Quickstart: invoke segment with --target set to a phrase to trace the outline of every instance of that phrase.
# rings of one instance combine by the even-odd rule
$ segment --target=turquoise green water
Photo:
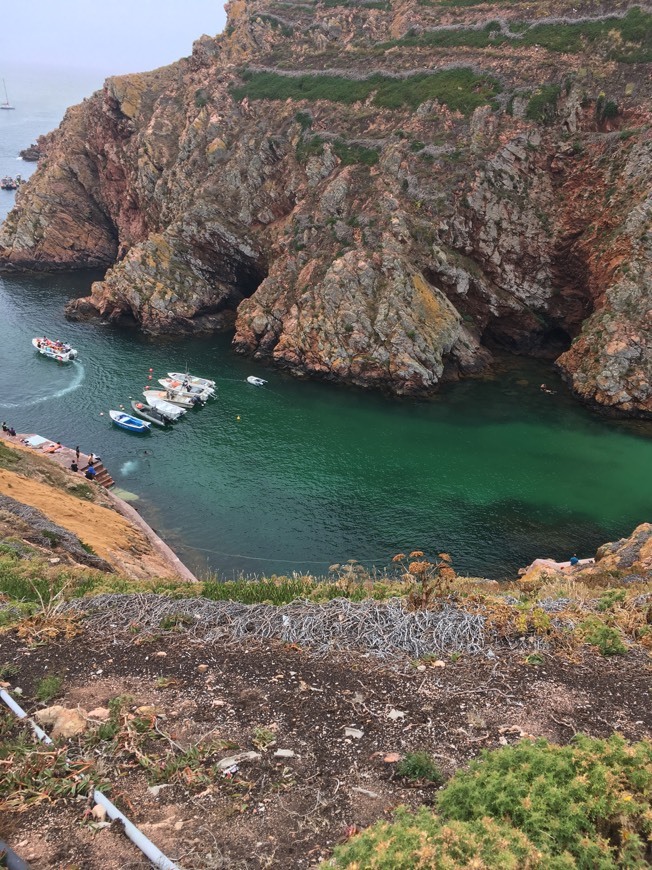
[[[396,553],[414,548],[450,552],[459,571],[493,577],[505,576],[535,557],[591,553],[597,544],[629,532],[634,525],[649,518],[652,486],[652,429],[649,424],[606,421],[579,406],[541,363],[513,361],[493,380],[450,385],[432,402],[396,401],[374,394],[295,379],[232,354],[227,336],[188,340],[153,339],[100,325],[67,323],[61,314],[68,295],[85,293],[91,276],[77,275],[3,277],[0,283],[0,364],[2,368],[1,416],[21,431],[33,431],[101,454],[118,484],[139,495],[138,509],[196,571],[325,571],[330,564],[353,558],[382,566]],[[116,429],[106,413],[140,394],[153,367],[155,378],[186,368],[218,381],[219,399],[192,413],[168,431],[157,430],[142,438]],[[42,333],[67,339],[81,351],[79,363],[62,367],[34,353],[29,339]],[[250,373],[268,378],[266,388],[255,388],[244,381]],[[537,389],[543,379],[559,391],[552,397]]]
[[[501,578],[538,556],[566,557],[573,552],[589,555],[598,544],[628,533],[636,523],[649,519],[652,487],[652,425],[610,422],[595,416],[572,400],[548,369],[534,362],[514,361],[493,381],[468,382],[446,388],[433,402],[394,401],[377,395],[298,380],[232,355],[227,336],[196,340],[155,340],[97,325],[67,323],[62,315],[66,298],[87,293],[91,275],[1,277],[0,281],[0,416],[21,431],[33,431],[101,454],[118,484],[140,496],[138,509],[195,571],[251,572],[325,571],[330,564],[352,558],[384,566],[393,554],[413,548],[450,552],[459,571]],[[5,70],[16,112],[0,112],[0,174],[29,174],[33,167],[16,161],[17,151],[57,124],[64,109],[101,82],[57,71]],[[219,399],[190,414],[172,429],[140,437],[113,428],[106,413],[140,394],[151,366],[156,376],[186,368],[219,381]],[[61,367],[35,354],[29,340],[38,333],[67,339],[81,351],[81,362]],[[263,390],[244,382],[251,373],[269,378]],[[0,219],[13,203],[13,194],[1,192]],[[537,387],[544,380],[559,389],[556,396],[543,395]]]

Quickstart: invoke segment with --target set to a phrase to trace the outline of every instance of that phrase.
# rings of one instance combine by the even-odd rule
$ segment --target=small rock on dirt
[[[360,787],[352,787],[351,791],[361,794],[370,798],[375,798],[373,799],[380,798],[378,794],[370,790],[365,789]]]
[[[147,791],[151,796],[157,797],[163,789],[171,787],[171,784],[157,784],[159,785],[149,786]]]
[[[244,761],[253,761],[261,758],[261,754],[253,751],[245,751],[240,753],[227,757],[219,761],[217,764],[218,769],[225,770]]]
[[[97,821],[102,822],[106,820],[107,814],[106,808],[100,804],[95,804],[92,809],[91,814],[93,819]]]
[[[405,712],[394,708],[389,711],[387,715],[390,720],[395,721],[405,718]]]
[[[87,728],[87,713],[80,708],[76,709],[68,709],[58,705],[54,705],[38,711],[35,715],[37,721],[46,726],[52,725],[53,728],[51,736],[55,739],[59,737],[67,738],[75,736],[82,733]]]
[[[291,758],[295,757],[295,752],[290,749],[277,749],[274,754],[274,757],[283,758]]]
[[[142,705],[136,708],[135,713],[139,716],[155,716],[159,713],[156,707],[152,705]]]
[[[197,667],[197,671],[201,673],[208,671],[209,667],[207,664],[199,664]]]
[[[104,707],[98,707],[88,712],[87,717],[90,720],[96,720],[101,722],[105,722],[109,720],[111,715],[110,710]]]
[[[362,730],[350,727],[345,727],[345,737],[352,737],[356,739],[362,738],[364,733]]]
[[[392,752],[385,755],[383,759],[384,763],[396,763],[401,760],[402,756],[399,752]]]

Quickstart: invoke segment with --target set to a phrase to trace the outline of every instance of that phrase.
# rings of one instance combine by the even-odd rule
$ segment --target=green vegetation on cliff
[[[502,45],[509,41],[528,46],[540,46],[554,52],[576,54],[589,50],[598,52],[611,60],[627,63],[639,63],[652,61],[652,15],[637,7],[630,10],[624,18],[614,17],[602,20],[564,23],[533,24],[512,22],[508,30],[503,30],[499,21],[491,21],[480,28],[441,29],[416,33],[412,32],[403,37],[383,43],[380,47],[386,48],[401,46],[447,48],[458,47],[483,48]]]
[[[243,85],[232,89],[231,94],[237,101],[246,97],[257,100],[326,100],[350,104],[365,100],[372,96],[374,105],[387,109],[414,108],[426,101],[437,99],[452,109],[468,114],[479,106],[491,103],[500,90],[498,82],[489,75],[479,75],[467,68],[456,68],[429,74],[418,74],[397,78],[375,74],[365,79],[350,79],[342,76],[324,75],[307,75],[292,76],[269,72],[242,71]]]

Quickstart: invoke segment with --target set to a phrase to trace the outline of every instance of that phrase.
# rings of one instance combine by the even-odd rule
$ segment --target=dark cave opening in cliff
[[[528,329],[526,324],[511,322],[504,319],[499,322],[493,322],[487,325],[481,337],[481,344],[489,350],[505,351],[518,355],[529,356],[546,360],[554,360],[571,347],[572,335],[561,326],[557,324],[534,330]]]

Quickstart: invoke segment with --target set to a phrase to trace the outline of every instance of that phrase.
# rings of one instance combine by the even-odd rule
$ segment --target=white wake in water
[[[72,381],[66,386],[49,395],[39,397],[31,400],[9,403],[0,403],[0,408],[10,409],[23,408],[27,408],[48,401],[60,398],[63,396],[76,390],[81,386],[84,379],[85,371],[83,365],[79,362],[75,362],[74,365],[76,370]]]
[[[128,460],[121,466],[120,470],[121,476],[128,476],[137,469],[139,463],[135,460]]]

